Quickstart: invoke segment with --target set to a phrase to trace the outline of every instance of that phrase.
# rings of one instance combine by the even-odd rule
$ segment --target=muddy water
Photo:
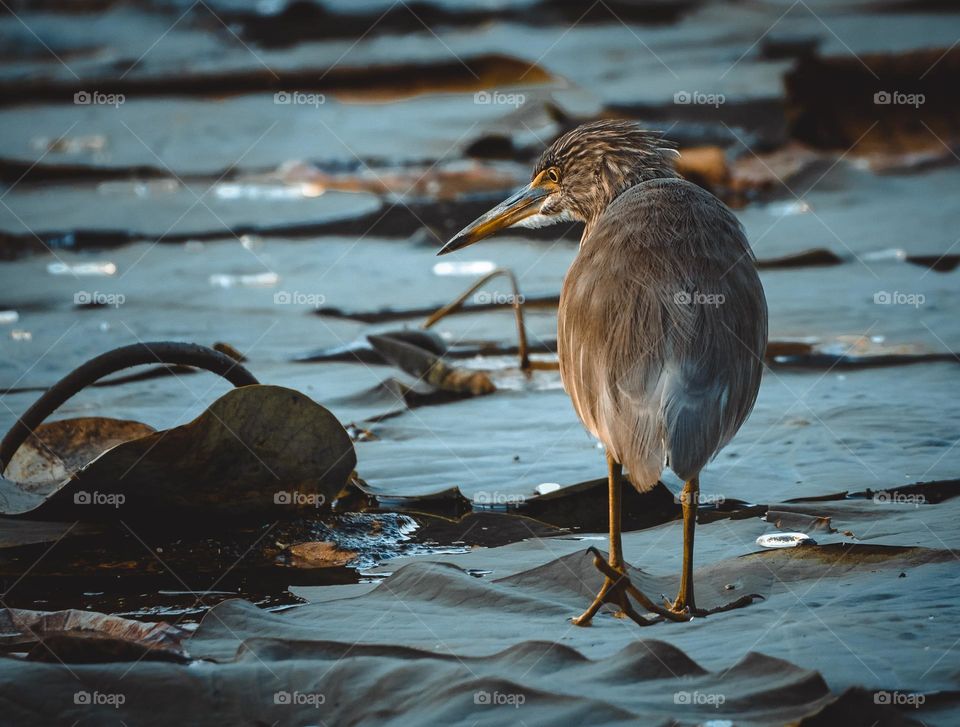
[[[23,51],[0,74],[0,167],[6,180],[0,217],[0,371],[0,429],[6,430],[46,386],[98,352],[139,340],[225,341],[241,351],[260,381],[299,389],[372,436],[357,443],[358,471],[382,510],[295,524],[230,579],[216,581],[252,540],[144,530],[143,540],[177,561],[169,570],[124,532],[122,549],[133,565],[104,575],[105,541],[75,541],[85,558],[57,550],[6,600],[24,607],[98,609],[140,617],[195,618],[223,597],[241,595],[269,609],[301,602],[288,588],[361,583],[392,557],[423,558],[556,534],[553,524],[486,520],[471,531],[397,506],[400,501],[457,487],[468,500],[521,503],[547,483],[566,487],[604,476],[603,453],[580,426],[553,370],[526,377],[504,356],[470,357],[462,365],[492,370],[499,392],[486,397],[411,408],[384,381],[409,378],[384,362],[295,362],[309,353],[347,346],[385,329],[421,326],[421,311],[450,301],[484,269],[510,267],[528,298],[554,298],[576,250],[576,234],[508,234],[458,255],[454,270],[435,267],[440,240],[516,183],[543,144],[580,117],[632,112],[686,146],[719,142],[731,165],[783,147],[790,135],[782,79],[796,59],[776,55],[776,42],[812,38],[824,55],[949,47],[957,37],[956,15],[898,9],[873,14],[849,4],[811,3],[833,32],[812,13],[787,13],[767,43],[755,44],[782,8],[733,8],[706,3],[676,17],[593,17],[574,25],[560,13],[541,26],[505,10],[483,17],[487,4],[445,9],[437,32],[387,19],[384,30],[358,42],[346,32],[273,34],[284,18],[263,18],[259,38],[242,12],[235,19],[246,44],[190,15],[166,34],[161,15],[123,8],[103,12],[79,38],[69,13],[27,14],[29,23],[68,67],[51,58],[11,16],[0,19],[0,36],[20,40]],[[926,143],[883,175],[856,149],[825,149],[819,166],[738,196],[738,213],[761,260],[827,249],[840,264],[763,270],[774,340],[806,343],[837,355],[903,356],[902,366],[773,365],[766,373],[755,412],[733,443],[702,474],[704,492],[744,506],[956,477],[960,418],[953,397],[960,371],[949,359],[907,366],[910,358],[960,351],[957,271],[909,262],[911,256],[935,261],[956,252],[960,170],[933,130]],[[193,373],[90,389],[62,406],[57,417],[100,415],[134,419],[161,429],[189,421],[226,390],[226,383]],[[505,309],[451,316],[435,327],[448,345],[515,345],[512,314]],[[328,542],[357,555],[346,564],[306,569],[292,564],[287,548],[299,542]],[[28,547],[14,531],[3,544],[8,575],[28,568],[56,536],[55,528]],[[530,341],[548,350],[556,334],[555,310],[548,303],[527,311]],[[111,88],[125,97],[115,104],[71,104],[75,91]],[[673,103],[683,92],[714,94],[714,106]],[[471,302],[496,300],[511,292],[495,281]],[[872,148],[891,130],[880,109]],[[132,38],[162,36],[148,54]],[[13,90],[23,76],[35,80],[19,97]],[[646,525],[676,516],[668,507]],[[367,323],[387,309],[390,321]],[[298,87],[302,96],[275,97]]]

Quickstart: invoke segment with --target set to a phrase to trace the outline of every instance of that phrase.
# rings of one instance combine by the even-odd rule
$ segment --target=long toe
[[[763,600],[763,596],[756,594],[748,594],[737,599],[708,609],[699,608],[694,604],[690,603],[679,597],[671,605],[669,610],[684,620],[688,620],[693,617],[704,617],[715,614],[742,608],[750,605],[757,600]]]
[[[604,583],[590,607],[581,615],[572,619],[573,625],[586,626],[591,625],[592,619],[605,603],[619,607],[618,616],[629,618],[639,625],[645,626],[655,624],[664,617],[669,618],[668,612],[658,607],[630,583],[629,579],[623,571],[612,566],[603,559],[598,551],[593,548],[594,554],[594,563],[598,570],[605,575]],[[630,600],[631,594],[644,609],[657,614],[658,618],[648,619],[638,613]]]
[[[748,594],[727,603],[708,609],[692,609],[691,612],[696,616],[706,616],[712,614],[720,613],[745,607],[750,605],[755,601],[764,599],[764,597],[758,594]]]

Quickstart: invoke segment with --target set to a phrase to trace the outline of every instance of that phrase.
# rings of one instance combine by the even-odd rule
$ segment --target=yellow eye
[[[558,170],[555,168],[550,168],[547,173],[549,180],[554,183],[559,183],[560,177]]]

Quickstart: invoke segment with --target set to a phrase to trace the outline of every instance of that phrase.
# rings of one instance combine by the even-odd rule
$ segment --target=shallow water
[[[391,10],[378,30],[358,38],[351,23],[372,24],[390,3],[321,3],[342,13],[340,23],[291,21],[280,3],[210,2],[226,23],[193,13],[179,0],[78,14],[62,5],[0,17],[0,38],[10,41],[0,79],[0,427],[5,432],[45,388],[94,355],[134,341],[176,340],[233,345],[261,382],[295,388],[327,407],[356,434],[357,473],[377,507],[283,524],[249,554],[243,550],[269,529],[182,534],[133,522],[116,542],[82,526],[3,523],[4,599],[10,606],[101,610],[141,619],[204,620],[196,648],[228,659],[243,636],[282,635],[337,642],[348,628],[364,642],[478,655],[537,639],[572,645],[592,658],[618,652],[624,624],[607,619],[593,632],[552,630],[555,619],[588,597],[586,546],[604,546],[602,483],[569,489],[605,477],[604,451],[580,426],[555,369],[556,296],[577,248],[579,229],[517,230],[437,262],[440,243],[524,180],[544,144],[582,118],[626,114],[666,133],[693,160],[695,146],[718,145],[727,167],[703,176],[735,209],[761,263],[786,257],[796,263],[760,269],[770,309],[770,338],[788,352],[769,359],[755,411],[734,440],[705,468],[698,559],[714,598],[750,583],[768,597],[755,621],[738,611],[718,630],[699,620],[687,630],[655,633],[720,671],[755,648],[824,674],[832,690],[863,683],[875,688],[951,689],[949,606],[957,499],[877,501],[873,492],[934,480],[951,493],[960,464],[958,231],[960,168],[953,152],[956,102],[938,96],[959,66],[954,52],[937,61],[929,103],[908,111],[874,103],[876,52],[945,51],[960,37],[960,17],[944,5],[847,2],[696,4],[659,10],[650,4],[602,3],[578,22],[575,3],[417,3],[427,22]],[[498,267],[511,268],[526,299],[526,334],[544,368],[524,375],[511,352],[518,339],[510,307],[461,311],[434,325],[453,365],[490,372],[497,392],[476,398],[402,397],[412,377],[375,357],[304,362],[318,353],[367,345],[366,335],[422,327],[427,313],[459,295],[478,275]],[[192,420],[229,387],[212,375],[182,373],[87,389],[63,405],[54,417],[109,416],[169,428]],[[804,110],[785,86],[785,75],[810,48],[851,61],[864,79],[849,108],[869,108],[868,118],[817,130],[819,148],[797,151],[791,120]],[[629,504],[627,554],[653,588],[668,590],[679,564],[678,480],[665,472],[665,487]],[[756,538],[810,529],[823,554],[853,544],[919,549],[872,561],[812,563],[802,549],[761,562]],[[333,557],[354,553],[348,561],[303,568],[289,547],[304,542],[332,545]],[[387,632],[373,627],[400,602],[390,596],[422,578],[408,594],[423,622],[404,614]],[[511,287],[500,277],[469,298],[467,307],[511,300]],[[624,696],[631,717],[674,713]],[[530,509],[534,497],[557,488],[561,506]],[[123,94],[112,103],[73,102],[74,93]],[[464,630],[460,593],[477,601]],[[286,615],[245,611],[232,596]],[[815,160],[792,170],[776,153]],[[766,182],[740,185],[747,165]],[[499,599],[527,605],[503,616]],[[819,250],[818,264],[793,257]],[[159,563],[169,557],[183,583]],[[453,354],[484,346],[490,355]],[[923,601],[910,614],[912,587]],[[308,1],[295,12],[322,12]]]

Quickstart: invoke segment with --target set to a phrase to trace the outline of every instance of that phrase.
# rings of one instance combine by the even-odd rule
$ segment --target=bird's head
[[[569,220],[589,223],[597,218],[616,197],[631,187],[645,180],[676,176],[672,163],[674,149],[656,133],[643,130],[633,122],[617,120],[602,120],[585,124],[561,136],[543,152],[534,169],[531,182],[456,234],[437,254],[445,254],[465,247],[507,227],[516,226],[538,227]]]

